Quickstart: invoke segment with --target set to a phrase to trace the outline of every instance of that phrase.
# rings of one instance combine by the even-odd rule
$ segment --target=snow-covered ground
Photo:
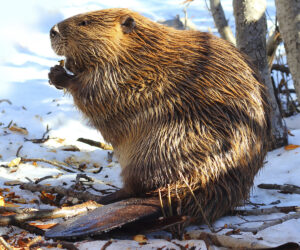
[[[50,179],[42,183],[57,186],[67,182],[69,186],[76,177],[76,173],[68,173],[46,163],[32,162],[21,164],[17,167],[5,168],[3,166],[15,159],[18,149],[23,146],[19,151],[20,156],[28,158],[42,158],[51,160],[72,162],[72,166],[77,166],[84,162],[88,165],[85,173],[99,181],[94,186],[99,189],[111,188],[110,183],[121,188],[120,168],[115,159],[111,162],[108,152],[76,141],[79,137],[83,137],[101,141],[102,137],[98,132],[91,128],[74,107],[71,98],[48,84],[47,75],[50,67],[56,64],[59,59],[51,49],[48,32],[55,23],[75,14],[87,11],[113,7],[124,7],[133,9],[154,20],[172,19],[177,14],[183,15],[183,0],[168,0],[164,1],[150,0],[107,1],[103,0],[92,1],[78,0],[71,1],[63,0],[43,1],[25,0],[3,2],[0,12],[0,30],[1,34],[0,45],[0,104],[0,189],[7,188],[27,201],[22,207],[46,208],[48,205],[32,203],[27,203],[34,199],[39,199],[38,194],[4,185],[7,181],[18,180],[26,182],[28,177],[32,180],[49,175],[63,174],[57,179]],[[300,186],[300,148],[289,150],[282,148],[269,153],[267,157],[265,167],[260,171],[255,180],[255,185],[251,194],[251,203],[266,204],[259,207],[272,207],[275,201],[280,206],[300,206],[300,194],[283,194],[276,191],[257,188],[258,184],[264,183],[277,184],[291,184]],[[276,245],[291,241],[300,243],[300,219],[294,219],[261,231],[254,235],[250,232],[235,236],[251,239],[255,238],[268,245]],[[197,0],[189,5],[188,15],[201,31],[206,31],[210,28],[215,31],[212,19],[204,1]],[[150,235],[147,245],[142,246],[130,239],[113,242],[108,249],[141,248],[145,249],[162,247],[180,249],[170,241],[158,239]],[[248,221],[263,221],[284,216],[284,214],[271,214],[273,215],[239,217],[235,216],[229,216],[221,218],[214,224],[215,229],[226,225],[244,223]],[[300,115],[285,120],[290,131],[289,144],[300,145]],[[81,249],[100,249],[106,241],[87,242],[76,244]],[[24,139],[32,139],[41,138],[48,126],[50,130],[49,135],[51,139],[42,144],[35,144]],[[231,6],[232,1],[226,0],[222,2],[228,18],[232,27],[234,23]],[[205,245],[201,240],[179,242],[183,245],[191,247],[195,245],[197,249],[205,249]],[[22,230],[16,228],[0,227],[0,235],[9,234],[19,234]],[[27,128],[27,135],[6,128],[11,122],[18,127]],[[268,15],[274,18],[275,10],[273,1],[268,1]],[[62,151],[62,147],[76,145],[81,152]],[[255,222],[241,225],[252,227],[258,227],[262,222]],[[98,174],[93,173],[99,166],[103,166],[103,170]],[[201,228],[201,226],[195,226],[189,230]],[[225,229],[219,233],[225,233],[229,229]],[[248,209],[254,206],[248,205]]]

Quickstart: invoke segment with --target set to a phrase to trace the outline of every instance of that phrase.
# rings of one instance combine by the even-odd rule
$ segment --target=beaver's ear
[[[122,17],[120,21],[122,29],[125,34],[129,34],[130,33],[135,29],[136,25],[135,21],[131,16],[127,15],[123,17]]]

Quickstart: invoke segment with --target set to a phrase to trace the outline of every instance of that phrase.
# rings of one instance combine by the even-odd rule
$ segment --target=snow
[[[173,18],[177,14],[183,15],[183,9],[182,0],[168,0],[164,1],[150,0],[107,1],[103,0],[92,1],[82,0],[68,1],[62,0],[44,1],[26,0],[5,1],[0,10],[1,53],[0,58],[0,100],[7,99],[12,103],[0,102],[0,165],[5,165],[15,158],[17,151],[21,145],[20,156],[30,158],[41,158],[63,162],[68,158],[77,166],[81,163],[87,163],[86,173],[98,181],[94,186],[99,189],[111,188],[110,183],[121,188],[120,167],[114,158],[111,163],[107,151],[98,149],[76,141],[81,137],[102,141],[102,137],[99,133],[89,126],[87,122],[75,108],[71,97],[49,85],[47,75],[50,67],[56,64],[59,59],[51,49],[48,33],[52,25],[63,19],[82,12],[113,7],[124,7],[133,9],[154,20],[165,20]],[[257,175],[250,199],[252,203],[266,204],[262,207],[273,207],[271,203],[280,200],[279,206],[300,206],[300,194],[281,194],[274,190],[265,190],[256,187],[262,183],[299,185],[300,167],[300,147],[289,151],[281,148],[268,153],[265,166]],[[6,188],[5,182],[15,180],[27,182],[27,178],[33,180],[49,175],[64,174],[57,179],[49,179],[42,184],[61,185],[66,182],[70,186],[76,177],[75,173],[68,173],[49,164],[37,162],[37,166],[30,162],[21,164],[16,168],[9,168],[0,167],[0,188]],[[255,234],[249,233],[243,233],[237,237],[264,239],[260,241],[270,245],[277,245],[292,241],[300,243],[300,219],[294,219],[266,229]],[[191,246],[195,245],[197,250],[206,248],[204,242],[198,240],[182,241],[157,239],[150,233],[147,245],[141,246],[129,238],[125,240],[114,240],[109,249],[139,248],[143,249],[156,248],[165,246],[170,248],[179,249],[173,242]],[[204,1],[194,1],[188,9],[188,15],[200,30],[206,31],[210,28],[215,32],[213,21],[207,9]],[[249,216],[245,218],[234,216],[227,216],[220,219],[214,224],[215,229],[226,225],[242,223],[246,220],[267,220],[281,217],[285,214],[273,214],[261,216]],[[289,140],[290,144],[300,145],[300,115],[286,119],[287,126],[290,130]],[[78,249],[100,249],[107,241],[87,241],[76,243]],[[17,187],[8,187],[15,193],[28,201],[39,198],[37,193],[21,190]],[[222,3],[231,27],[235,26],[232,12],[232,1],[226,0]],[[32,139],[41,138],[48,125],[50,129],[49,135],[51,139],[43,144],[35,144],[23,138]],[[28,135],[13,132],[5,128],[12,121],[19,127],[25,127],[28,131]],[[82,151],[78,152],[61,151],[61,147],[75,144]],[[273,18],[275,14],[274,1],[268,0],[268,15]],[[21,204],[25,207],[46,208],[50,205],[33,204]],[[97,164],[104,167],[102,172],[96,175],[92,172],[97,169],[93,164]],[[263,222],[255,222],[242,225],[255,228]],[[11,228],[0,227],[0,235],[7,234]],[[203,228],[208,229],[204,225],[191,227],[187,230]],[[167,233],[161,233],[163,239],[171,236]],[[13,227],[13,234],[23,231]],[[254,206],[247,205],[248,210]],[[225,229],[219,233],[229,231]]]

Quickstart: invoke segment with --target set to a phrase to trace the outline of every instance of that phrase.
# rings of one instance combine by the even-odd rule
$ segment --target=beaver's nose
[[[57,25],[55,25],[55,27],[54,25],[50,31],[50,37],[52,38],[56,37],[59,33],[59,30]]]

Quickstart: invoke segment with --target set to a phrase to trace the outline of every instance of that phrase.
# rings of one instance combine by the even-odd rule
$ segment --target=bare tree
[[[268,66],[266,48],[266,33],[267,29],[265,13],[266,7],[266,0],[233,0],[233,4],[236,26],[236,33],[237,47],[242,51],[252,58],[254,64],[260,72],[264,83],[268,89],[269,101],[272,107],[272,132],[273,136],[272,147],[275,148],[285,145],[287,142],[287,134],[286,129],[283,123],[279,108],[276,100]]]
[[[284,42],[285,49],[287,56],[287,60],[293,80],[295,89],[300,104],[300,0],[276,0],[275,2],[276,4],[277,16],[279,24],[279,28],[283,38]]]

